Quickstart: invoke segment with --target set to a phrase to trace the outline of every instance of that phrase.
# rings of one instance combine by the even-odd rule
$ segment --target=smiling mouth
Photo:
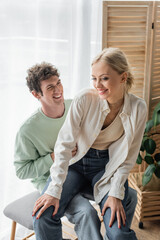
[[[62,97],[62,94],[56,96],[52,96],[54,97],[52,98],[59,99]]]
[[[101,95],[105,94],[108,90],[109,89],[104,89],[106,90],[98,90],[98,93]]]

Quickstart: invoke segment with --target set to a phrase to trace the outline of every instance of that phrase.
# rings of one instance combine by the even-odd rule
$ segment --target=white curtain
[[[101,0],[5,0],[1,0],[0,3],[0,108],[1,112],[0,123],[0,130],[1,134],[0,143],[0,209],[0,232],[2,237],[11,228],[11,221],[6,218],[2,212],[4,208],[7,204],[29,192],[34,190],[29,180],[20,180],[16,177],[13,165],[14,146],[15,136],[22,122],[40,105],[29,92],[25,82],[26,70],[34,64],[46,61],[56,65],[60,71],[62,82],[64,86],[65,98],[73,98],[76,93],[83,88],[90,87],[90,66],[92,58],[101,50],[101,32],[102,4]]]

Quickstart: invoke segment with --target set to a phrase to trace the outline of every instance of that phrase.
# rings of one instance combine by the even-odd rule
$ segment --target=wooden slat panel
[[[116,23],[117,28],[118,27],[126,27],[124,28],[128,27],[131,28],[129,27],[137,29],[137,25],[138,23],[139,27],[144,28],[146,27],[146,21],[141,22],[139,21],[133,21],[135,22],[131,21],[126,20],[128,21],[122,21],[121,19],[117,19],[117,21],[108,21],[108,26],[110,27],[114,27]]]
[[[146,15],[146,11],[140,11],[142,12],[138,11],[130,11],[126,12],[127,11],[127,8],[125,12],[125,10],[124,11],[116,12],[117,11],[113,12],[115,11],[110,11],[108,12],[108,16],[111,17],[117,16],[118,13],[118,17],[123,17],[123,19],[126,15],[126,17],[130,16],[134,17],[132,16],[136,17],[140,17],[139,16],[145,17]]]
[[[145,87],[149,85],[144,82],[145,75],[147,76],[148,72],[146,65],[148,62],[148,53],[149,49],[146,45],[150,42],[150,37],[148,41],[149,33],[151,36],[151,19],[152,7],[153,3],[144,1],[145,2],[129,1],[104,1],[103,4],[103,47],[117,47],[122,49],[127,56],[132,70],[135,77],[134,85],[131,92],[138,96],[148,99],[148,94],[145,93]],[[147,75],[145,73],[147,69]]]
[[[104,1],[103,4],[103,47],[119,47],[124,51],[128,58],[132,70],[135,77],[134,85],[132,88],[131,92],[138,96],[143,97],[146,101],[148,106],[149,118],[151,118],[155,105],[160,101],[160,1],[154,2],[138,2],[130,1],[132,2],[116,1]],[[153,138],[157,141],[157,148],[160,148],[160,140],[157,135]],[[154,29],[152,29],[152,22],[154,22]]]
[[[109,26],[108,31],[115,31],[124,32],[125,30],[126,34],[128,32],[133,32],[133,34],[138,32],[145,31],[145,27],[143,26],[139,26],[137,29],[137,26],[130,26],[132,27],[126,26],[127,27],[121,26],[115,26],[117,25],[110,27]]]
[[[120,36],[118,37],[119,41],[123,41],[127,42],[127,40],[130,41],[134,42],[143,41],[144,43],[145,39],[145,36],[138,37],[136,36],[128,36],[130,37],[126,36]],[[115,40],[115,36],[108,36],[108,41],[110,42],[114,42]]]
[[[157,103],[160,102],[160,1],[156,1],[158,2],[155,2],[154,15],[154,20],[153,39],[153,49],[151,74],[151,80],[150,97],[149,115],[151,119],[151,117],[153,113],[153,110]],[[158,148],[160,145],[160,139],[155,136],[154,139],[156,140]]]
[[[132,47],[133,46],[134,47],[139,46],[140,47],[144,46],[145,43],[143,42],[134,42],[136,41],[132,42],[127,41],[129,42],[125,41],[127,42],[119,42],[121,41],[115,42],[109,42],[108,40],[108,45],[109,43],[110,47],[124,47],[122,46],[128,47]]]
[[[136,6],[142,7],[147,5],[148,3],[148,1],[142,1],[144,2],[136,1],[138,2],[134,1],[109,1],[110,5],[112,6],[112,5],[116,7],[117,7],[117,11],[118,9],[118,7],[122,7],[122,5],[125,7],[131,6],[134,7],[135,2],[136,4]],[[108,1],[104,1],[104,3],[106,2]]]
[[[110,31],[110,33],[108,30],[108,36],[111,36],[109,37],[114,36],[114,37],[121,36],[127,36],[125,37],[131,36],[135,37],[135,36],[139,37],[144,36],[145,38],[145,36],[144,32],[140,31],[141,32],[135,31],[134,33],[130,31],[126,33],[126,32],[119,31],[115,32]],[[158,33],[159,34],[160,36],[160,33]]]
[[[121,16],[121,21],[125,21],[123,20],[128,21],[136,22],[139,21],[144,21],[146,19],[145,16],[137,16],[136,19],[134,15],[134,17],[132,16]],[[113,16],[115,17],[110,17],[109,21],[112,21],[110,22],[114,21],[118,21],[119,20],[119,16]]]
[[[124,12],[125,9],[125,14],[128,14],[129,16],[129,17],[131,16],[127,13],[130,12],[142,12],[142,11],[146,12],[146,9],[141,10],[141,8],[134,7],[132,4],[132,7],[130,7],[128,2],[126,3],[126,7],[123,1],[122,5],[120,5],[117,7],[114,5],[119,5],[117,3],[115,4],[110,3],[111,6],[114,6],[114,8],[109,7],[108,10],[108,12],[117,12],[117,13],[116,17],[120,12]],[[136,5],[137,7],[137,4]]]

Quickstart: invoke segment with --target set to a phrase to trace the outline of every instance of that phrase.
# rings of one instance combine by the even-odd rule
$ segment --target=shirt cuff
[[[111,196],[119,199],[122,200],[124,199],[124,187],[123,186],[120,188],[118,190],[116,186],[116,188],[112,187],[109,192],[108,195],[109,196]]]
[[[58,186],[52,184],[52,181],[51,181],[45,193],[54,197],[58,199],[62,198],[61,197],[61,193],[62,189]]]
[[[45,164],[48,170],[48,167],[50,169],[53,164],[53,161],[51,157],[51,154],[50,153],[46,155],[45,158]]]

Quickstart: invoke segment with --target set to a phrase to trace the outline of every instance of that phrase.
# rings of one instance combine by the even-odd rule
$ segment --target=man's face
[[[42,81],[41,82],[41,88],[43,95],[39,94],[39,99],[41,102],[42,106],[49,108],[48,107],[54,108],[53,107],[64,102],[63,91],[63,87],[61,81],[58,76],[53,76],[46,80]]]

